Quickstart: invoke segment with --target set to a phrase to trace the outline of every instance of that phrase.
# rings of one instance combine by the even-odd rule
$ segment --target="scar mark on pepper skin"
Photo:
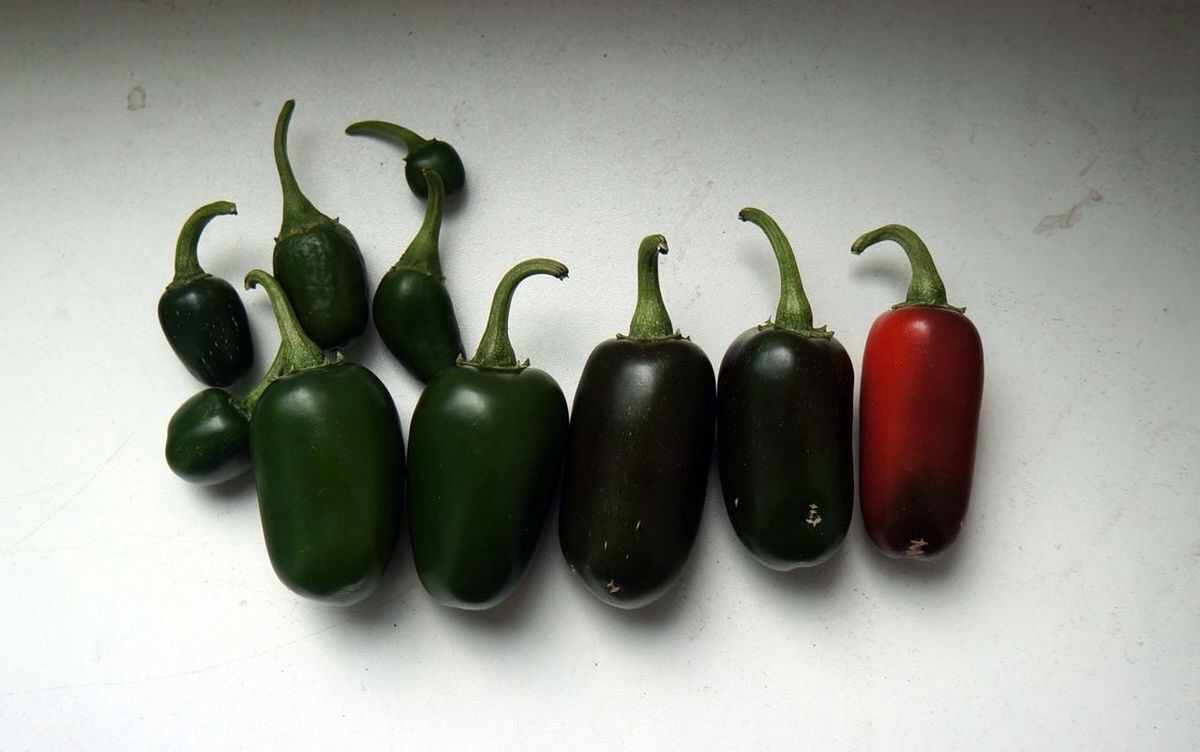
[[[805,522],[809,524],[814,528],[822,522],[822,518],[818,512],[818,505],[814,503],[808,505],[809,511]]]
[[[923,537],[918,539],[910,541],[910,545],[905,554],[906,558],[918,558],[924,554],[924,548],[928,545],[926,540]]]
[[[610,595],[615,594],[621,590],[620,586],[615,584],[614,580],[610,579],[605,585],[605,587]]]

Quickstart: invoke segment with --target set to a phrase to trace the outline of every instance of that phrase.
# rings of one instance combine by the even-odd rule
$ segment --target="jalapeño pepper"
[[[439,174],[426,168],[423,173],[429,189],[429,197],[422,226],[402,256],[380,281],[373,300],[372,315],[375,326],[387,347],[406,369],[424,383],[437,372],[454,364],[464,351],[454,308],[442,274],[438,237],[442,221],[443,187]]]
[[[295,101],[287,100],[278,116],[274,138],[274,154],[283,194],[283,219],[273,252],[273,266],[276,278],[284,289],[305,332],[323,349],[344,347],[365,330],[368,317],[367,285],[363,258],[355,239],[347,228],[315,208],[298,186],[287,154],[287,135]]]
[[[176,355],[196,378],[211,386],[228,386],[248,371],[253,362],[253,347],[245,308],[236,290],[226,281],[205,272],[198,262],[197,245],[204,228],[216,216],[237,214],[236,205],[227,201],[217,201],[197,209],[184,224],[177,239],[174,277],[158,301],[158,315],[162,329]]]
[[[247,287],[264,286],[270,298],[281,332],[281,373],[262,393],[250,422],[251,455],[265,540],[272,565],[282,582],[300,595],[337,604],[358,602],[374,591],[392,555],[397,537],[403,497],[404,450],[397,410],[385,386],[367,369],[338,357],[328,358],[303,332],[281,286],[267,273],[256,269],[246,275]]]
[[[606,603],[623,608],[638,608],[662,596],[678,578],[692,549],[702,514],[713,443],[715,392],[713,369],[703,350],[673,329],[659,290],[658,256],[667,252],[667,243],[660,234],[645,237],[638,249],[638,297],[629,333],[600,343],[589,356],[578,384],[571,418],[570,441],[564,477],[559,534],[564,557],[592,593]]]
[[[834,553],[848,532],[855,497],[852,442],[854,369],[846,350],[825,327],[814,328],[811,307],[804,292],[792,247],[774,220],[759,209],[745,208],[738,218],[754,223],[766,233],[775,254],[781,277],[781,292],[775,319],[745,331],[731,344],[721,365],[718,386],[717,442],[721,484],[730,521],[742,542],[757,560],[770,568],[783,571],[821,563]]]
[[[927,559],[944,551],[959,535],[968,507],[983,386],[983,352],[979,333],[961,309],[948,305],[943,282],[924,243],[911,229],[898,225],[888,225],[862,235],[851,247],[854,255],[883,240],[893,240],[905,250],[913,270],[906,300],[878,317],[869,332],[864,355],[860,405],[860,496],[864,524],[875,545],[888,556]]]
[[[516,285],[532,274],[546,274],[565,279],[568,268],[550,259],[532,259],[514,266],[498,284],[485,332],[475,356],[435,375],[423,392],[412,416],[408,468],[408,519],[415,565],[423,586],[439,603],[465,609],[485,609],[499,604],[514,590],[536,547],[560,476],[568,428],[567,402],[552,376],[516,359],[508,334],[509,309]]]
[[[463,189],[465,182],[465,171],[462,161],[455,149],[446,142],[435,139],[425,139],[407,128],[388,122],[373,120],[354,123],[345,129],[348,135],[368,135],[404,145],[408,152],[405,158],[405,177],[413,193],[423,199],[428,197],[428,188],[422,172],[427,169],[437,172],[443,181],[446,196],[453,196]]]

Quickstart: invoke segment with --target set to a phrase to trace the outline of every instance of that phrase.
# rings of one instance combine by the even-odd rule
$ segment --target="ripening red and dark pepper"
[[[196,378],[210,386],[228,386],[248,371],[253,362],[253,347],[246,312],[240,297],[231,284],[204,271],[198,261],[198,241],[204,229],[214,217],[237,214],[235,203],[217,200],[198,209],[185,222],[177,239],[173,278],[158,301],[158,316],[163,333],[179,359]]]
[[[559,521],[560,546],[568,563],[594,596],[611,605],[629,609],[647,605],[666,593],[681,574],[695,541],[703,508],[712,453],[716,399],[713,369],[702,349],[673,329],[659,289],[658,257],[668,251],[664,236],[651,234],[640,243],[637,256],[638,299],[628,334],[601,342],[589,356],[578,384],[573,407]]]
[[[864,234],[851,246],[854,255],[885,239],[895,241],[905,250],[913,270],[906,300],[877,318],[868,335],[863,362],[860,401],[860,498],[864,524],[874,544],[888,556],[927,559],[942,553],[957,538],[965,520],[970,495],[983,385],[983,349],[978,331],[961,309],[948,304],[944,284],[924,243],[911,229],[898,225],[888,225]]]
[[[851,522],[854,499],[853,434],[854,371],[848,353],[825,327],[814,328],[812,310],[804,291],[792,247],[774,220],[759,209],[745,208],[738,217],[759,226],[767,236],[775,254],[781,278],[781,292],[775,318],[743,332],[729,347],[721,364],[718,385],[717,451],[722,490],[729,518],[740,540],[757,560],[769,568],[784,571],[818,564],[829,558],[841,544]]]

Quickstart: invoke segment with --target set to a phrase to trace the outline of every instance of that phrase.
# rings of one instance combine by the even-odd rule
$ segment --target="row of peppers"
[[[372,305],[374,325],[399,362],[426,384],[412,416],[407,459],[396,408],[385,386],[367,369],[336,352],[364,331],[369,314],[362,254],[348,229],[316,209],[299,189],[287,156],[287,132],[294,104],[288,101],[277,119],[274,148],[284,196],[283,223],[273,254],[274,276],[258,269],[246,274],[247,289],[262,285],[271,301],[282,339],[276,358],[258,385],[240,400],[221,390],[246,372],[254,358],[245,311],[233,286],[202,271],[196,256],[200,233],[212,217],[237,212],[230,202],[211,203],[188,218],[177,241],[175,278],[159,300],[159,318],[169,342],[192,373],[212,386],[183,403],[168,425],[166,460],[176,475],[198,484],[221,483],[253,468],[269,557],[281,581],[302,595],[334,603],[355,603],[373,592],[395,548],[405,501],[415,567],[425,588],[442,604],[471,609],[490,608],[510,595],[531,559],[561,480],[559,537],[564,557],[594,595],[613,605],[631,609],[654,601],[671,587],[688,559],[700,523],[715,435],[722,491],[734,531],[756,559],[777,571],[815,565],[832,556],[851,522],[855,490],[852,447],[854,372],[845,349],[825,327],[816,328],[790,243],[771,216],[750,207],[738,216],[764,230],[778,262],[782,289],[775,317],[740,334],[725,354],[716,380],[706,353],[673,327],[659,289],[658,258],[668,250],[663,235],[648,235],[637,250],[637,301],[628,333],[597,345],[583,369],[570,417],[562,390],[549,374],[516,359],[508,334],[509,307],[517,285],[534,274],[566,278],[567,267],[549,258],[516,264],[498,283],[481,345],[467,361],[438,256],[443,200],[464,185],[465,171],[453,147],[382,121],[355,123],[346,132],[381,136],[405,144],[408,185],[426,204],[424,223],[404,254],[378,285]],[[930,254],[915,232],[890,224],[861,236],[851,247],[855,254],[884,239],[897,242],[907,253],[913,273],[906,300],[878,318],[867,337],[860,402],[860,497],[864,523],[874,544],[890,556],[927,559],[944,551],[959,534],[968,504],[983,383],[982,347],[975,326],[948,299]]]

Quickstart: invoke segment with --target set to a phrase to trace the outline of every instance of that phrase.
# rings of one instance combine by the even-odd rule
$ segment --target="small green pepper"
[[[278,356],[256,387],[243,399],[236,398],[224,389],[210,388],[200,391],[182,404],[173,415],[168,425],[165,455],[168,466],[181,479],[197,485],[212,485],[230,480],[251,469],[249,420],[262,393],[281,372],[283,359]]]
[[[245,308],[236,290],[226,281],[205,272],[198,262],[197,245],[203,229],[216,216],[237,214],[235,203],[218,200],[199,208],[186,220],[177,239],[174,277],[158,301],[158,315],[161,327],[174,352],[193,375],[210,386],[228,386],[248,371],[253,362],[253,347]]]
[[[372,306],[374,324],[385,344],[402,365],[424,383],[437,372],[453,365],[464,350],[451,298],[445,285],[440,262],[438,237],[441,225],[444,193],[442,181],[437,172],[425,168],[423,175],[428,184],[429,196],[422,226],[400,259],[383,277],[375,293]]]
[[[413,193],[423,199],[427,198],[428,192],[423,170],[432,169],[442,178],[446,196],[453,196],[463,189],[465,182],[465,168],[456,150],[448,143],[434,139],[426,139],[403,127],[389,122],[373,120],[354,123],[345,129],[348,135],[368,135],[404,145],[408,152],[405,158],[405,177]]]
[[[283,287],[306,333],[323,349],[343,347],[365,331],[368,318],[368,294],[363,257],[352,233],[335,218],[330,218],[315,208],[298,186],[287,153],[287,133],[294,106],[293,99],[284,104],[277,121],[274,140],[274,154],[283,192],[283,216],[281,228],[274,247],[273,266],[276,278]]]
[[[568,432],[567,405],[560,387],[549,374],[516,360],[508,334],[508,315],[516,284],[530,275],[546,274],[565,279],[568,268],[550,259],[531,259],[516,265],[503,277],[495,293],[486,330],[474,358],[437,373],[422,393],[412,417],[408,464],[408,519],[416,570],[426,590],[442,604],[465,609],[487,609],[501,602],[514,590],[535,549],[558,483]]]
[[[283,583],[301,595],[331,603],[348,604],[360,601],[374,591],[392,555],[397,537],[403,499],[404,448],[398,414],[386,387],[366,368],[343,360],[340,355],[331,359],[303,332],[281,286],[267,273],[256,269],[246,275],[247,288],[261,284],[267,291],[281,331],[281,373],[263,392],[250,420],[250,448],[265,539],[272,566]]]

